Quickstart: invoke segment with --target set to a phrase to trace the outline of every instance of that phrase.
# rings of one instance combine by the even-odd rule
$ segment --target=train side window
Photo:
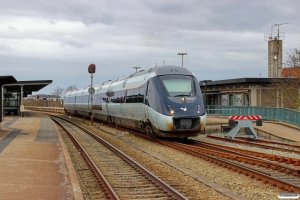
[[[96,97],[98,97],[98,94],[94,94],[93,99],[93,104],[99,104],[98,100],[99,101],[100,100]]]
[[[138,91],[137,102],[142,103],[144,98],[144,96],[143,91],[144,87],[140,87],[139,89],[138,87]]]
[[[126,103],[142,103],[144,100],[144,89],[142,86],[141,88],[137,88],[128,90],[126,92],[126,97],[125,95],[126,101]]]
[[[102,95],[103,96],[100,92],[99,95],[98,93],[96,99],[97,97],[97,103],[99,104],[103,103]]]
[[[115,103],[120,103],[120,91],[116,91],[118,92],[115,92],[115,97],[114,95],[115,101]]]
[[[132,103],[132,97],[131,99],[132,91],[133,90],[127,90],[126,99],[126,103]]]
[[[137,95],[135,93],[133,96],[132,102],[133,100],[133,103],[137,103]]]
[[[148,92],[149,82],[151,81],[147,81],[146,91],[145,92],[145,96],[148,96]]]
[[[125,91],[123,90],[121,90],[119,96],[119,103],[124,103],[124,101]]]
[[[138,103],[139,101],[138,96],[139,98],[139,88],[136,88],[135,91],[135,103]]]
[[[115,92],[111,92],[111,96],[112,94],[111,98],[111,102],[116,103],[117,103],[117,99],[118,95],[119,92],[117,91]]]

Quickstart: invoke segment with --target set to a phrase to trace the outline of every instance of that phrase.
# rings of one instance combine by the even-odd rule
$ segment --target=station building
[[[219,80],[213,81],[207,80],[203,80],[199,82],[204,101],[208,105],[236,106],[262,106],[281,107],[285,107],[287,99],[286,101],[283,94],[278,88],[274,88],[272,84],[277,83],[283,83],[291,81],[297,81],[296,79],[290,78],[238,78],[236,79]],[[299,95],[299,91],[297,91]]]
[[[33,93],[31,92],[37,92],[41,89],[52,83],[52,80],[42,80],[22,81],[18,81],[12,76],[0,76],[0,94],[1,92],[0,99],[0,122],[4,121],[3,120],[3,116],[6,115],[17,115],[22,116],[22,114],[24,110],[24,106],[23,99],[29,95]]]

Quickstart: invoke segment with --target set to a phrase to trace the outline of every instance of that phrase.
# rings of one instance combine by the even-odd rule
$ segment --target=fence
[[[207,105],[206,108],[208,115],[230,116],[231,115],[259,115],[263,118],[261,119],[269,120],[273,120],[290,123],[295,125],[300,126],[300,111],[293,110],[285,108],[279,108],[263,106],[231,106],[211,105]]]
[[[23,104],[25,105],[23,106],[40,107],[63,107],[63,101],[61,100],[57,101],[52,99],[24,99]]]

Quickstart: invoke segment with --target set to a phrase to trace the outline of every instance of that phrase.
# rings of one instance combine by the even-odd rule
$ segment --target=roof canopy
[[[12,76],[0,76],[0,86],[1,86],[5,84],[17,83],[17,80]]]
[[[23,91],[26,92],[24,91],[36,92],[40,90],[48,85],[52,83],[52,80],[36,80],[34,81],[19,81],[18,80],[17,85],[23,85]]]
[[[36,92],[40,90],[48,85],[52,83],[52,80],[34,80],[32,81],[18,81],[15,83],[4,84],[5,87],[18,87],[23,86],[23,96],[26,97],[28,95],[33,93],[31,92]]]
[[[22,81],[18,81],[12,76],[0,76],[0,86],[9,87],[18,87],[23,86],[23,90],[24,96],[25,98],[28,94],[32,94],[32,92],[36,92],[40,90],[48,85],[52,83],[52,80],[40,80]]]

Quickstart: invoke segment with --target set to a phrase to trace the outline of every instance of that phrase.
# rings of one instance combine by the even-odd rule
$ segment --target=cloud
[[[81,40],[69,35],[65,35],[67,36],[63,36],[62,39],[61,44],[63,45],[67,45],[72,47],[81,48],[87,45],[85,43],[83,40]]]
[[[135,71],[132,67],[138,66],[145,70],[156,65],[168,64],[181,65],[181,57],[176,54],[183,51],[188,53],[184,58],[184,65],[194,72],[198,79],[222,80],[231,78],[267,76],[267,43],[264,39],[264,33],[270,33],[273,24],[273,32],[277,32],[274,23],[290,23],[280,26],[280,32],[285,32],[285,39],[283,43],[283,51],[287,52],[292,48],[298,48],[297,43],[300,39],[298,10],[300,2],[283,0],[252,1],[224,0],[215,1],[203,0],[188,0],[184,2],[177,0],[170,0],[160,1],[146,0],[140,1],[136,0],[118,1],[91,0],[87,1],[77,0],[47,1],[19,0],[1,1],[0,12],[0,53],[2,74],[12,74],[19,80],[52,79],[53,83],[44,89],[45,92],[57,87],[66,87],[70,85],[84,86],[89,85],[87,67],[91,63],[95,63],[97,67],[95,82],[100,83],[106,80],[125,76]]]

